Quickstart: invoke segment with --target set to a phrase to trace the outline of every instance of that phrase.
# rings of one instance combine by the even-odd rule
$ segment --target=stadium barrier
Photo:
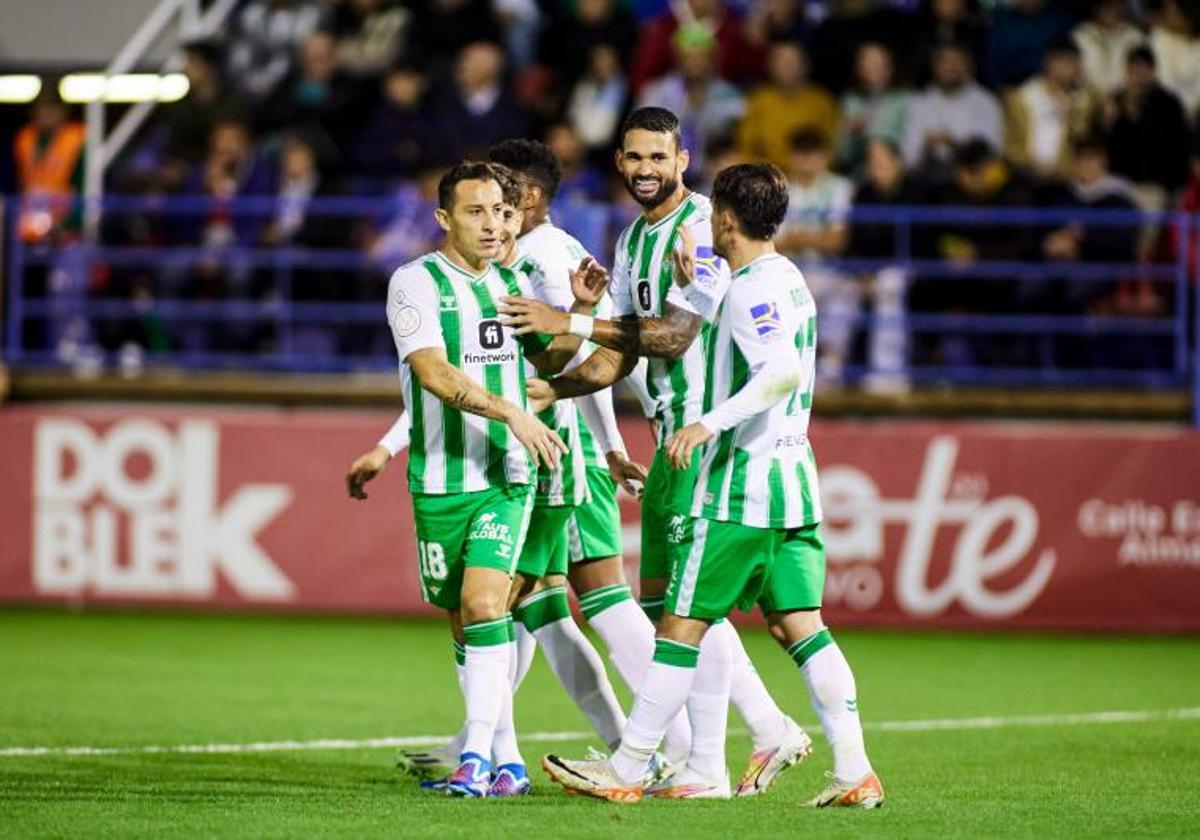
[[[0,492],[0,601],[76,605],[152,605],[209,609],[357,612],[427,614],[419,593],[412,521],[404,479],[404,455],[369,487],[369,502],[348,500],[342,475],[353,458],[371,445],[394,418],[384,411],[355,411],[27,405],[0,409],[0,461],[7,471]],[[1056,424],[817,421],[811,432],[821,470],[829,562],[825,610],[834,625],[1200,632],[1200,433],[1181,429]],[[636,581],[639,504],[623,499],[628,574]],[[634,456],[648,462],[652,442],[644,421],[625,419],[622,427]]]
[[[203,197],[105,197],[102,244],[30,245],[19,236],[17,199],[9,199],[4,357],[8,365],[17,369],[76,367],[86,373],[125,364],[121,349],[133,336],[149,347],[139,366],[302,372],[383,371],[394,369],[391,341],[379,307],[389,273],[437,238],[429,204],[408,191],[389,198],[331,197],[309,199],[302,207],[305,217],[332,220],[345,229],[361,224],[378,234],[369,247],[263,247],[263,231],[291,206],[270,195],[222,201]],[[1190,391],[1195,423],[1200,426],[1200,322],[1199,267],[1189,263],[1189,243],[1200,243],[1200,222],[1185,214],[1063,208],[891,207],[855,207],[850,221],[874,230],[877,256],[854,255],[804,268],[862,280],[890,271],[904,275],[911,307],[840,313],[837,306],[822,307],[821,331],[843,326],[862,336],[875,329],[888,330],[905,349],[893,350],[902,378],[917,384],[985,387],[1034,386]],[[1035,246],[1009,258],[954,261],[931,257],[932,242],[972,231],[1020,231],[1029,243],[1064,227],[1090,232],[1093,252],[1073,261],[1034,258]],[[607,255],[631,208],[565,202],[554,216],[595,254]],[[1155,262],[1136,262],[1133,244],[1150,232],[1174,242],[1174,255]],[[939,301],[968,287],[979,294],[974,309]],[[844,371],[851,385],[879,370],[859,363]],[[215,219],[223,231],[220,245],[204,244],[203,229]],[[880,239],[890,241],[890,253],[877,254]]]

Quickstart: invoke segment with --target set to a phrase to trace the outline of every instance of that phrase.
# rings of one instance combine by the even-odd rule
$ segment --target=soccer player
[[[668,722],[698,690],[698,647],[713,625],[737,607],[760,606],[772,634],[801,669],[834,757],[833,780],[808,806],[878,807],[883,801],[883,789],[867,758],[858,714],[854,676],[820,615],[825,568],[816,467],[807,435],[815,374],[816,307],[798,268],[775,251],[772,239],[787,209],[787,184],[781,172],[770,164],[743,164],[724,169],[715,179],[711,225],[715,252],[729,261],[733,273],[730,290],[721,303],[706,353],[711,378],[702,416],[673,432],[664,455],[680,471],[699,465],[690,511],[695,518],[694,535],[685,562],[674,567],[666,596],[667,613],[659,629],[655,659],[634,704],[621,745],[610,760],[578,762],[548,755],[543,764],[550,776],[570,790],[617,801],[637,801],[645,768]],[[675,266],[684,277],[696,274],[694,247],[685,231]],[[708,444],[698,459],[693,453]]]
[[[672,566],[691,540],[691,495],[698,468],[674,469],[665,458],[665,443],[675,431],[701,417],[705,386],[704,346],[709,337],[706,316],[711,316],[730,282],[726,265],[712,253],[709,200],[684,188],[682,177],[689,159],[680,142],[678,118],[663,108],[644,108],[634,111],[623,124],[616,162],[630,195],[644,208],[641,215],[619,236],[612,275],[613,320],[561,313],[534,300],[506,300],[501,310],[521,333],[578,334],[602,346],[580,366],[548,382],[530,380],[531,396],[541,404],[579,396],[612,385],[635,367],[639,356],[649,357],[648,387],[657,402],[658,448],[645,486],[642,523],[641,594],[643,608],[656,624],[662,616],[665,591]],[[773,702],[730,623],[722,622],[706,643],[705,658],[713,661],[716,675],[688,712],[693,734],[688,766],[704,782],[690,783],[686,774],[675,777],[676,784],[650,790],[654,796],[728,796],[727,772],[724,765],[725,710],[730,698],[750,729],[754,750],[737,792],[742,796],[764,792],[782,770],[800,760],[810,749],[810,738]],[[694,282],[675,283],[672,256],[685,229],[699,245]],[[580,302],[598,301],[603,289],[577,282],[573,288]]]
[[[559,469],[541,467],[528,534],[518,563],[510,603],[521,599],[512,612],[517,623],[517,664],[512,686],[514,693],[531,665],[537,639],[541,641],[554,672],[609,748],[616,746],[626,720],[597,653],[571,617],[565,590],[568,549],[568,523],[582,512],[580,505],[589,500],[584,449],[575,406],[566,402],[542,412],[539,418],[555,431],[571,450]],[[495,167],[501,182],[505,205],[498,262],[527,276],[535,293],[554,304],[573,305],[569,279],[577,264],[588,271],[586,253],[572,237],[549,224],[544,206],[535,230],[543,233],[538,246],[527,253],[516,246],[526,224],[526,209],[541,207],[540,196],[558,185],[558,163],[545,145],[513,140],[506,157],[519,164],[532,180],[500,163]],[[347,477],[352,496],[363,497],[362,489],[407,442],[408,416],[403,413],[374,450],[356,461]],[[441,789],[463,744],[464,729],[445,750],[400,751],[398,765],[423,779],[423,786]],[[530,789],[523,765],[511,760],[499,767],[488,796],[521,795]],[[610,458],[618,475],[641,478],[645,470],[627,459],[608,401],[609,424]],[[503,144],[491,157],[505,158]],[[567,353],[580,342],[564,342]],[[647,644],[652,645],[652,632],[647,623]],[[461,651],[456,648],[456,663],[461,668]],[[502,732],[507,732],[508,720],[501,720]],[[613,496],[610,510],[617,512]],[[550,183],[549,189],[534,185]]]
[[[462,682],[466,708],[466,731],[459,766],[446,782],[451,795],[485,797],[492,782],[492,756],[501,768],[522,765],[514,734],[498,738],[497,726],[511,702],[514,633],[508,608],[512,576],[524,542],[532,513],[535,466],[557,467],[567,448],[559,437],[525,409],[525,358],[542,369],[571,342],[516,335],[500,322],[496,308],[500,296],[532,290],[521,276],[494,263],[501,246],[503,199],[499,176],[490,164],[466,163],[452,168],[439,182],[437,220],[447,235],[443,248],[397,269],[389,283],[387,313],[398,351],[403,397],[411,418],[409,484],[413,502],[423,597],[448,612],[456,640],[463,646]]]

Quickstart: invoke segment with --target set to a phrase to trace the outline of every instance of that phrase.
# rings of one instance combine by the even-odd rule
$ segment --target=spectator
[[[491,0],[413,0],[411,6],[414,12],[413,30],[410,43],[414,54],[409,57],[420,62],[432,77],[451,68],[456,58],[469,45],[482,42],[501,43],[503,30]]]
[[[1001,89],[1019,85],[1039,70],[1042,57],[1050,47],[1068,36],[1073,22],[1069,14],[1054,0],[1012,0],[1008,5],[1000,6],[995,12],[989,44],[989,63],[987,80]]]
[[[764,55],[772,43],[782,41],[792,41],[808,47],[813,33],[806,15],[806,0],[761,0],[750,7],[745,23],[745,36],[750,46],[757,53]]]
[[[330,34],[318,32],[303,42],[300,65],[269,103],[262,108],[260,123],[263,129],[280,130],[299,128],[320,134],[325,142],[337,149],[341,162],[348,163],[362,121],[357,87],[347,75],[338,69],[335,39]]]
[[[856,86],[842,96],[840,133],[837,148],[837,157],[841,170],[852,173],[857,172],[864,162],[867,141],[872,138],[885,138],[897,147],[903,142],[906,132],[909,96],[907,92],[896,90],[894,83],[894,67],[891,53],[883,44],[868,42],[859,47],[856,62]]]
[[[1188,174],[1188,129],[1183,107],[1178,98],[1157,81],[1155,55],[1147,46],[1132,50],[1127,59],[1125,82],[1121,90],[1112,98],[1106,111],[1108,130],[1108,152],[1113,171],[1129,179],[1139,186],[1139,205],[1146,209],[1160,210],[1166,207],[1168,195],[1182,185]]]
[[[971,268],[981,262],[1026,260],[1036,252],[1036,241],[1032,230],[1022,225],[997,222],[989,224],[965,223],[940,226],[934,245],[937,256],[958,266],[959,272],[951,278],[921,281],[913,294],[913,308],[919,311],[946,311],[958,314],[1002,313],[1015,311],[1018,291],[1026,288],[1023,280],[999,280],[993,275],[971,273]],[[982,140],[973,140],[964,144],[955,155],[952,182],[941,196],[943,204],[986,208],[1027,207],[1034,201],[1031,186],[1002,159],[993,146]],[[1028,345],[1013,338],[998,343],[991,335],[951,333],[933,337],[931,349],[942,363],[958,367],[986,364],[1016,364],[1028,352]]]
[[[320,6],[313,0],[249,0],[233,18],[229,33],[227,55],[227,76],[247,96],[259,99],[269,97],[290,73],[300,46],[316,32],[321,18]]]
[[[1176,95],[1182,103],[1189,119],[1195,119],[1200,108],[1200,12],[1195,5],[1185,5],[1184,0],[1163,0],[1155,23],[1150,32],[1150,43],[1154,53],[1161,85]]]
[[[698,172],[702,168],[704,151],[710,138],[728,133],[735,126],[745,111],[745,101],[740,91],[733,85],[715,75],[716,41],[708,30],[697,24],[678,28],[673,39],[676,56],[677,71],[657,79],[645,86],[638,100],[638,107],[658,106],[670,110],[679,117],[683,145],[690,152],[692,164]]]
[[[274,191],[270,170],[255,152],[249,125],[239,120],[226,117],[215,124],[210,137],[208,153],[204,161],[195,167],[183,187],[184,194],[205,196],[214,199],[205,217],[195,226],[192,219],[183,216],[183,242],[215,248],[253,241],[259,228],[258,217],[247,215],[236,216],[232,201],[240,196],[269,194]]]
[[[776,240],[779,251],[796,257],[816,302],[819,316],[818,377],[830,384],[841,383],[853,339],[861,292],[854,280],[832,264],[844,253],[847,244],[848,218],[852,203],[853,185],[849,180],[830,171],[832,157],[829,138],[817,129],[805,128],[796,132],[791,141],[790,184],[787,216]]]
[[[918,16],[910,42],[908,69],[913,80],[923,86],[929,83],[934,55],[940,47],[948,45],[960,45],[969,53],[976,67],[984,66],[987,26],[977,0],[927,0]]]
[[[878,392],[904,391],[908,386],[908,331],[905,323],[907,290],[911,280],[911,272],[902,255],[895,225],[869,221],[857,221],[851,226],[849,251],[857,258],[897,261],[859,276],[860,287],[869,296],[877,322],[871,329],[868,345],[868,374],[864,381],[866,390]],[[905,171],[900,147],[889,139],[878,137],[869,140],[866,148],[865,165],[866,179],[854,194],[854,207],[913,206],[925,203],[929,196],[922,183]],[[913,243],[908,241],[908,250],[913,251]]]
[[[67,107],[61,100],[52,86],[48,86],[32,103],[29,122],[17,132],[13,144],[13,152],[21,201],[17,225],[21,239],[28,243],[48,243],[77,228],[75,198],[82,185],[82,159],[86,136],[85,126],[79,121],[72,119]]]
[[[340,69],[353,77],[373,80],[383,75],[399,56],[412,22],[412,14],[407,8],[384,0],[335,0],[330,28],[336,39],[337,62]]]
[[[1177,206],[1178,210],[1194,218],[1200,215],[1200,130],[1196,130],[1192,138],[1190,164],[1190,176],[1181,191]],[[1178,258],[1181,251],[1186,252],[1186,261],[1189,273],[1192,278],[1200,279],[1200,245],[1194,231],[1187,238],[1186,242],[1180,242],[1180,231],[1177,225],[1172,225],[1168,231],[1168,243],[1170,258]],[[1200,293],[1200,288],[1193,282],[1193,294]]]
[[[541,35],[539,51],[540,61],[556,69],[568,87],[586,73],[593,65],[593,51],[602,46],[616,50],[616,65],[622,77],[638,37],[638,28],[625,3],[619,3],[615,0],[579,0],[578,4],[546,4],[550,18]]]
[[[743,20],[725,0],[680,0],[678,6],[672,5],[667,12],[643,27],[634,55],[630,77],[631,88],[636,96],[646,84],[670,70],[676,32],[684,25],[693,25],[706,28],[716,40],[716,72],[721,78],[735,82],[743,82],[753,77],[759,65],[759,59],[745,39]],[[678,8],[684,15],[683,20],[676,16]]]
[[[450,164],[476,154],[502,139],[525,136],[528,129],[527,118],[504,85],[504,54],[494,43],[476,42],[466,46],[457,56],[452,89],[437,98],[434,123],[439,164]]]
[[[598,202],[607,199],[608,179],[589,162],[586,147],[570,123],[560,122],[552,125],[546,131],[546,142],[561,166],[562,178],[557,192],[558,200],[569,202]]]
[[[998,99],[974,80],[972,63],[969,53],[960,45],[945,45],[935,53],[933,83],[925,92],[915,97],[911,103],[904,147],[905,160],[908,167],[927,169],[933,177],[944,176],[956,146],[972,138],[981,138],[994,149],[1000,149],[1003,136],[1003,115]]]
[[[607,155],[611,148],[617,126],[624,113],[628,96],[627,84],[620,62],[619,49],[611,44],[601,43],[590,48],[586,73],[575,85],[570,95],[567,111],[567,118],[590,152],[594,155],[602,152]]]
[[[404,62],[398,64],[387,74],[382,83],[383,97],[372,113],[359,146],[357,161],[364,175],[388,178],[411,177],[427,162],[433,158],[438,140],[431,127],[431,112],[426,95],[427,80],[415,64]]]
[[[1071,152],[1077,142],[1094,134],[1099,124],[1101,104],[1099,96],[1084,84],[1080,52],[1073,42],[1065,41],[1052,47],[1044,58],[1043,72],[1006,96],[1006,154],[1011,163],[1030,169],[1041,178],[1068,177],[1071,171]]]
[[[1133,185],[1127,180],[1109,172],[1107,154],[1103,143],[1093,139],[1084,139],[1075,144],[1070,178],[1058,204],[1092,210],[1137,210]],[[1042,241],[1042,251],[1045,257],[1052,260],[1069,261],[1131,263],[1136,257],[1136,230],[1130,226],[1103,225],[1090,227],[1081,222],[1066,225],[1048,234]],[[1084,296],[1090,295],[1090,290],[1083,288]],[[1071,307],[1072,311],[1080,311],[1080,307]],[[1086,288],[1091,284],[1078,284]]]
[[[1108,96],[1117,92],[1124,80],[1126,58],[1130,50],[1145,43],[1145,35],[1127,20],[1127,0],[1100,0],[1093,7],[1090,19],[1077,26],[1072,33],[1072,38],[1080,50],[1085,77],[1090,85],[1102,95]]]
[[[818,27],[812,39],[813,57],[813,77],[816,82],[837,93],[845,91],[852,81],[855,60],[859,46],[868,42],[884,44],[893,50],[908,42],[906,35],[911,23],[911,17],[870,0],[833,0],[831,13]]]
[[[216,122],[224,118],[243,118],[247,110],[244,103],[222,77],[218,49],[214,44],[197,42],[185,46],[183,71],[189,82],[188,95],[182,100],[162,106],[162,118],[166,131],[161,178],[163,186],[170,191],[178,187],[189,171],[205,157],[209,137]]]
[[[754,91],[748,99],[745,116],[738,130],[738,143],[742,156],[748,160],[766,160],[787,171],[791,158],[790,138],[800,129],[813,128],[832,138],[837,130],[838,116],[835,102],[829,92],[808,82],[808,58],[802,47],[795,43],[781,42],[773,45],[768,54],[768,82]]]

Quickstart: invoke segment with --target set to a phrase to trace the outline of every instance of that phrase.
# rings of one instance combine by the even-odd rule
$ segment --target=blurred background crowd
[[[633,106],[661,105],[681,115],[691,185],[703,191],[717,169],[740,160],[765,159],[780,165],[792,182],[791,208],[778,244],[802,264],[823,313],[821,372],[831,382],[861,358],[869,387],[903,389],[911,364],[1014,367],[1050,358],[1058,367],[1150,365],[1172,350],[1153,341],[1080,343],[1055,337],[997,342],[979,334],[913,336],[906,324],[912,313],[1003,313],[1168,315],[1183,304],[1168,289],[1132,274],[1084,284],[983,272],[967,283],[974,264],[1099,262],[1127,266],[1189,262],[1194,276],[1196,255],[1170,223],[1100,225],[1083,216],[1036,224],[978,223],[919,215],[905,225],[876,211],[890,207],[1068,208],[1200,212],[1200,0],[673,0],[244,0],[218,39],[186,46],[187,97],[158,110],[106,177],[109,194],[208,196],[202,211],[189,214],[111,213],[100,234],[108,245],[347,249],[362,253],[374,269],[301,267],[289,277],[288,300],[379,302],[389,269],[435,245],[439,233],[428,209],[443,168],[506,137],[542,137],[564,164],[558,209],[610,206],[619,221],[635,212],[612,168],[612,149],[620,120]],[[84,283],[91,297],[271,300],[281,294],[275,272],[200,260],[164,279],[161,267],[93,268]],[[81,118],[48,93],[32,104],[28,124],[13,137],[11,165],[0,171],[4,193],[79,189],[83,152]],[[93,339],[105,347],[269,350],[281,340],[273,327],[206,324],[169,328],[120,318],[93,324]],[[324,325],[288,338],[313,352],[365,356],[387,351],[386,330],[341,330]],[[22,218],[21,237],[31,247],[59,245],[79,237],[78,211]],[[313,198],[362,196],[385,200],[379,213],[317,212]],[[954,279],[914,272],[914,259],[959,267]],[[242,213],[234,198],[275,196],[268,212]],[[874,312],[871,328],[855,327],[858,312]],[[607,262],[607,241],[589,242]]]

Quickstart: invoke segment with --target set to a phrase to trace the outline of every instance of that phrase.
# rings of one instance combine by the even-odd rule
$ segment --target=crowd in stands
[[[955,205],[1200,211],[1200,0],[536,0],[244,0],[218,40],[186,46],[187,98],[161,108],[109,175],[108,190],[121,193],[280,197],[275,213],[246,220],[219,209],[201,218],[106,227],[105,237],[117,243],[300,245],[365,249],[383,265],[427,249],[439,234],[428,213],[409,209],[430,199],[442,168],[509,136],[545,138],[565,166],[560,201],[629,204],[610,162],[617,126],[632,106],[661,105],[680,114],[693,185],[702,190],[719,167],[744,159],[772,160],[792,179],[791,208],[779,245],[800,261],[830,323],[823,327],[822,375],[833,380],[858,352],[881,387],[905,383],[905,366],[926,357],[944,364],[1019,365],[1055,349],[1036,342],[992,342],[968,335],[909,345],[904,312],[1165,313],[1173,304],[1168,291],[1144,282],[1078,285],[1056,282],[915,279],[899,264],[856,274],[836,262],[844,256],[885,260],[898,254],[893,225],[853,219],[853,207]],[[1099,229],[1080,222],[1042,228],[1001,224],[914,226],[906,246],[911,254],[969,267],[984,260],[1168,262],[1181,247],[1169,226]],[[79,174],[44,152],[62,145],[79,161],[79,126],[60,103],[37,101],[31,123],[15,147],[22,189],[67,192]],[[304,209],[310,196],[412,196],[390,218],[320,219]],[[302,299],[377,300],[380,282],[316,271],[291,286]],[[201,299],[230,294],[230,271],[200,267],[179,281],[179,293]],[[73,229],[72,213],[51,203],[27,227],[28,242],[46,241]],[[279,294],[261,272],[246,271],[235,284],[239,295]],[[880,318],[859,350],[854,318],[869,303]],[[132,272],[111,281],[113,294],[132,295],[149,281]],[[212,337],[200,333],[189,341],[202,348]]]

